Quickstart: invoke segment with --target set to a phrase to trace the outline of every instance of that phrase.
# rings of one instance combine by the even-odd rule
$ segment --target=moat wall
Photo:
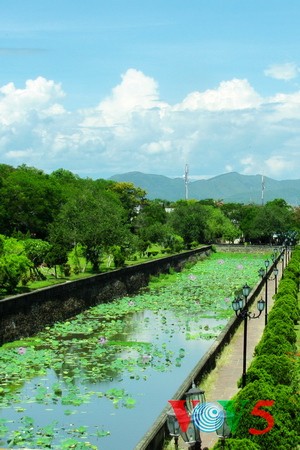
[[[136,294],[144,287],[148,285],[150,277],[169,272],[171,268],[177,271],[181,271],[184,265],[189,261],[194,262],[209,255],[211,251],[211,246],[206,246],[199,249],[191,250],[186,252],[113,271],[66,283],[7,298],[0,301],[0,345],[15,340],[31,336],[56,322],[66,320],[87,309],[98,304],[112,301],[123,296]]]

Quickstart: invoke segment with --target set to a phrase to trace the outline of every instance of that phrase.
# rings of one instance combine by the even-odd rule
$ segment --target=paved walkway
[[[220,400],[230,400],[238,391],[237,383],[242,374],[243,358],[243,344],[244,326],[242,322],[230,343],[225,349],[217,363],[216,367],[209,375],[204,384],[205,393],[207,402],[212,402]],[[260,340],[265,326],[265,313],[264,311],[258,319],[248,321],[247,336],[247,368],[250,365],[254,352],[256,346]],[[202,445],[203,450],[205,447],[212,448],[218,439],[216,433],[201,433]],[[271,309],[273,304],[273,297],[275,293],[275,281],[269,280],[267,284],[268,304],[268,313]],[[263,289],[251,308],[253,312],[257,313],[256,303],[261,297],[265,300],[265,284]],[[277,280],[279,283],[282,273],[282,264],[278,262],[278,267],[279,271]],[[186,445],[182,442],[179,448],[186,449]]]

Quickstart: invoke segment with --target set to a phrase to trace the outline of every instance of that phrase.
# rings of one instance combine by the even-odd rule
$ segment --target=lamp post
[[[267,325],[268,319],[268,278],[267,274],[269,265],[270,265],[270,261],[269,260],[265,260],[265,325]]]
[[[243,288],[243,297],[236,298],[232,303],[232,307],[235,312],[237,316],[242,318],[244,322],[244,328],[243,351],[243,362],[242,383],[242,387],[245,387],[246,383],[246,367],[247,345],[247,327],[248,319],[254,319],[259,317],[265,306],[265,301],[262,299],[258,301],[257,306],[259,313],[256,317],[254,313],[250,313],[248,310],[247,298],[250,292],[250,287],[246,284]]]
[[[284,268],[284,248],[282,248],[282,250],[280,258],[282,262],[282,276],[283,278]]]
[[[278,281],[277,279],[279,271],[276,265],[273,270],[274,277],[275,281],[275,294],[277,294],[278,286]]]
[[[230,418],[228,415],[228,412],[225,412],[225,415],[223,423],[216,431],[218,437],[221,442],[221,445],[224,450],[225,446],[225,442],[226,438],[229,438],[231,434],[231,428],[228,423],[228,420],[227,420],[229,417],[231,424],[234,418],[234,414],[230,414]]]
[[[185,405],[186,412],[190,419],[189,423],[185,432],[180,427],[177,419],[175,413],[171,411],[167,413],[167,424],[170,435],[174,438],[175,444],[175,448],[178,449],[178,441],[179,435],[187,445],[188,444],[189,448],[195,450],[201,450],[201,439],[200,432],[199,428],[195,425],[192,419],[193,410],[198,403],[205,403],[205,392],[201,389],[196,388],[194,382],[191,389],[185,393],[186,402]]]
[[[174,411],[170,410],[167,414],[167,425],[169,432],[169,433],[173,438],[174,436],[175,448],[177,450],[178,448],[178,439],[180,435],[180,427],[177,419],[175,415]]]

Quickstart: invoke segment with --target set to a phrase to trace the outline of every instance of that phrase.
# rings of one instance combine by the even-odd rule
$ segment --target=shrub
[[[253,360],[249,369],[247,372],[247,382],[250,381],[251,382],[258,378],[259,374],[267,379],[266,374],[271,378],[271,383],[276,386],[278,384],[290,385],[295,375],[295,370],[294,363],[288,355],[273,355],[271,356],[263,354],[263,355],[257,357]]]
[[[218,441],[213,448],[213,450],[217,450],[221,449],[226,448],[226,450],[258,450],[261,448],[260,447],[249,439],[230,439],[230,438],[225,441],[224,446],[221,440]]]
[[[300,311],[298,306],[296,303],[296,299],[289,295],[288,295],[278,298],[275,302],[274,308],[276,311],[279,307],[280,308],[288,313],[290,317],[294,322],[295,323],[299,320],[300,316]]]
[[[298,286],[296,282],[293,279],[289,278],[288,279],[284,279],[280,281],[279,287],[278,289],[278,293],[283,292],[286,294],[290,294],[296,296],[297,296],[298,292]]]
[[[246,437],[257,444],[261,450],[279,450],[296,449],[300,441],[300,408],[299,399],[288,386],[279,385],[275,388],[262,381],[258,380],[248,384],[238,393],[234,402],[234,407],[237,417],[241,413],[241,418],[236,429],[233,432],[233,437],[241,439]],[[249,429],[263,430],[267,428],[268,424],[265,418],[257,414],[253,414],[255,406],[259,400],[265,401],[268,400],[274,400],[273,406],[264,406],[258,409],[258,413],[264,411],[270,413],[274,420],[274,424],[269,431],[263,434],[250,434]]]
[[[124,267],[126,258],[126,254],[124,250],[121,246],[117,245],[115,245],[111,247],[111,252],[113,256],[114,260],[115,267],[117,268]]]
[[[269,384],[274,384],[274,381],[272,377],[267,371],[262,368],[258,367],[250,366],[250,367],[247,371],[246,376],[246,380],[247,384],[255,381],[258,380],[265,382]],[[239,387],[241,387],[241,379],[238,384]]]
[[[273,333],[267,336],[264,333],[263,337],[255,349],[255,355],[260,355],[264,354],[271,355],[281,355],[290,353],[295,351],[295,345],[291,344],[290,342],[286,341],[280,336],[273,334]]]
[[[286,309],[284,307],[279,304],[279,306],[273,307],[269,314],[268,315],[268,323],[272,322],[274,319],[274,321],[281,320],[286,323],[290,323],[290,324],[294,325],[294,321],[291,318],[291,314],[289,314],[289,312],[291,313],[293,309],[294,308]]]
[[[287,341],[293,344],[296,342],[297,338],[296,331],[295,333],[294,325],[289,322],[285,323],[281,320],[273,320],[269,321],[266,328],[265,327],[264,336],[266,338],[273,335],[278,336]]]

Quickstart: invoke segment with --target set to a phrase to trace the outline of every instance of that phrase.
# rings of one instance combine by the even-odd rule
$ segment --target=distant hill
[[[235,202],[247,204],[252,203],[261,204],[262,188],[261,183],[262,179],[262,175],[242,175],[235,172],[231,172],[207,179],[203,180],[192,181],[188,183],[188,198],[198,200],[211,198],[215,200],[222,200],[225,202]],[[185,186],[183,178],[170,178],[165,176],[152,174],[146,174],[139,172],[130,172],[111,176],[111,180],[122,182],[132,182],[135,186],[146,190],[148,199],[159,199],[173,201],[185,198]],[[300,179],[294,180],[286,180],[278,181],[264,176],[264,202],[270,201],[276,198],[283,198],[288,203],[294,206],[300,204]]]

